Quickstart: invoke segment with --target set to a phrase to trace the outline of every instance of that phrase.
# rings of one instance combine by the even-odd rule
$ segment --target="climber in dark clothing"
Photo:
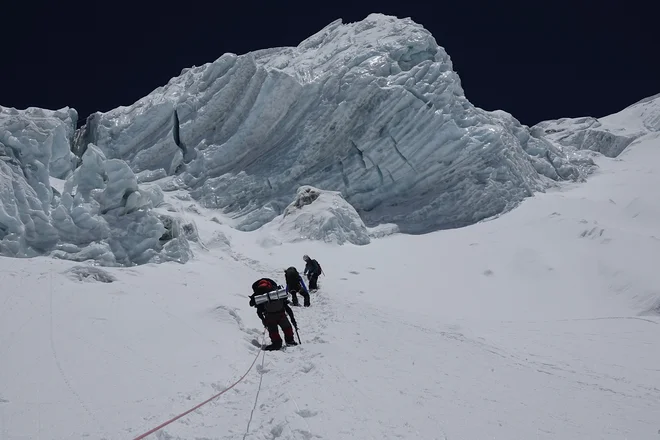
[[[298,292],[304,299],[304,306],[309,308],[310,304],[310,296],[306,286],[301,276],[295,267],[292,266],[286,269],[285,272],[286,288],[287,292],[291,294],[292,300],[294,306],[299,306],[299,302],[297,296]]]
[[[302,259],[306,262],[306,266],[304,272],[308,278],[310,290],[317,290],[318,288],[317,281],[322,272],[321,266],[315,259],[311,259],[308,255],[304,255]]]
[[[270,345],[263,347],[264,350],[279,350],[282,346],[282,340],[279,333],[278,326],[282,328],[285,336],[286,345],[297,345],[294,339],[294,333],[291,323],[297,329],[297,324],[293,312],[288,304],[288,293],[283,289],[274,280],[267,278],[262,278],[254,282],[252,286],[253,293],[250,297],[250,306],[257,307],[257,313],[263,324],[268,330],[271,341]],[[291,322],[287,319],[287,314],[291,317]]]

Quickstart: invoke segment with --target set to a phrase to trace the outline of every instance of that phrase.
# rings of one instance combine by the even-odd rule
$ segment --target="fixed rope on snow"
[[[203,402],[188,410],[172,418],[152,429],[134,438],[133,440],[139,440],[143,439],[184,416],[196,410],[222,395],[234,387],[244,379],[251,370],[256,362],[259,356],[263,352],[258,351],[250,366],[246,372],[240,378],[227,388],[221,392],[211,397]],[[265,340],[265,330],[263,336],[262,334],[262,339]]]
[[[246,431],[242,439],[245,440],[249,432],[250,426],[253,418],[254,412],[256,409],[259,396],[262,385],[263,377],[263,368],[265,357],[265,350],[263,353],[261,365],[260,379],[253,407],[251,411],[247,426]]]
[[[216,399],[234,387],[244,379],[254,366],[261,352],[260,350],[253,360],[249,368],[240,378],[227,388],[206,400],[184,412],[168,420],[148,431],[134,438],[133,440],[141,440],[179,419]],[[269,292],[264,295],[255,295],[251,295],[251,305],[256,306],[264,302],[269,302],[273,300],[285,300],[288,296],[288,292],[284,289],[279,288],[272,292]],[[297,337],[298,335],[298,343],[301,344],[301,340],[298,331],[298,326],[291,312],[291,316]],[[245,435],[248,434],[254,411],[253,407],[248,423]],[[261,379],[255,400],[255,409],[257,402],[261,386]],[[262,347],[265,340],[265,334],[268,329],[264,329],[264,333],[262,336]],[[265,351],[262,360],[262,368],[265,355]],[[253,290],[256,288],[253,284]]]

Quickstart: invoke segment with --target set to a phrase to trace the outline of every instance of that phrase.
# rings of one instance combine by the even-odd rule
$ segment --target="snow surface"
[[[362,221],[356,210],[337,192],[323,191],[310,186],[302,186],[298,191],[295,199],[285,210],[282,214],[258,230],[264,235],[263,242],[279,243],[309,240],[319,240],[330,243],[364,245],[369,244],[371,240],[369,231]]]
[[[394,234],[363,246],[310,241],[262,247],[263,231],[241,232],[230,226],[231,219],[203,209],[180,193],[165,194],[164,212],[174,209],[196,228],[200,240],[192,243],[196,257],[187,264],[148,264],[131,268],[101,268],[49,258],[2,259],[0,299],[0,439],[131,439],[218,393],[243,375],[257,355],[256,367],[231,391],[149,437],[155,439],[487,439],[655,439],[660,428],[660,289],[660,211],[657,192],[660,182],[660,136],[651,132],[633,142],[617,160],[596,156],[599,168],[586,183],[569,184],[525,200],[518,208],[489,222],[417,236]],[[303,269],[303,253],[318,259],[325,271],[310,308],[295,308],[302,344],[282,352],[259,353],[249,341],[261,335],[260,321],[248,304],[251,282],[264,275],[283,281],[283,269],[291,265]]]
[[[126,159],[132,170],[147,181],[165,175],[178,177],[167,181],[168,188],[185,189],[206,208],[221,208],[235,219],[237,229],[249,231],[257,229],[283,213],[301,185],[311,185],[323,190],[338,191],[358,212],[368,227],[395,223],[401,232],[418,233],[467,225],[511,209],[523,199],[561,179],[579,180],[590,170],[590,159],[565,153],[544,138],[535,136],[505,111],[487,112],[474,107],[466,98],[448,54],[422,26],[410,20],[373,13],[360,22],[345,24],[337,20],[294,47],[273,48],[240,55],[225,54],[211,63],[189,69],[130,106],[92,115],[76,139],[75,151],[83,151],[91,141],[110,159]]]
[[[546,138],[557,145],[561,150],[561,146],[597,151],[609,157],[616,157],[629,145],[636,139],[647,134],[660,131],[660,95],[656,95],[640,101],[615,114],[598,119],[593,117],[573,118],[565,118],[557,120],[541,122],[531,129],[535,135]]]

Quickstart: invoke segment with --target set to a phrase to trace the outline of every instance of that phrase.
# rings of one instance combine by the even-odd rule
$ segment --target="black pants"
[[[318,289],[317,281],[318,281],[319,274],[308,274],[309,289],[311,290],[315,290]]]
[[[281,312],[266,314],[264,321],[264,323],[267,327],[272,344],[279,347],[282,345],[282,340],[278,330],[278,326],[282,328],[287,343],[295,342],[294,337],[293,328],[284,311]]]
[[[310,295],[303,290],[301,289],[299,290],[290,290],[289,293],[291,294],[292,298],[292,302],[294,306],[299,306],[299,302],[297,296],[298,292],[304,299],[304,305],[309,307],[310,303]]]

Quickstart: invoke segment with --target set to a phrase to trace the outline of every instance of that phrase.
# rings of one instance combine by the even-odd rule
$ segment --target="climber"
[[[310,297],[309,292],[301,276],[295,267],[292,266],[286,269],[285,272],[286,288],[287,292],[291,294],[292,300],[294,306],[299,306],[299,302],[297,296],[298,293],[303,296],[304,300],[304,306],[309,308],[310,304]]]
[[[306,263],[304,274],[308,277],[309,285],[309,290],[318,290],[318,284],[317,286],[318,277],[322,274],[322,269],[319,263],[315,259],[311,259],[308,255],[304,255],[303,259]]]
[[[272,279],[266,278],[261,278],[253,283],[252,287],[253,293],[250,297],[250,306],[256,307],[257,313],[263,324],[268,330],[271,341],[270,345],[263,347],[264,350],[278,350],[282,348],[282,340],[278,330],[278,326],[282,328],[285,336],[286,345],[297,345],[294,339],[294,332],[291,324],[292,322],[297,331],[297,324],[293,312],[288,304],[288,293]],[[287,318],[286,313],[291,318],[291,323]]]

